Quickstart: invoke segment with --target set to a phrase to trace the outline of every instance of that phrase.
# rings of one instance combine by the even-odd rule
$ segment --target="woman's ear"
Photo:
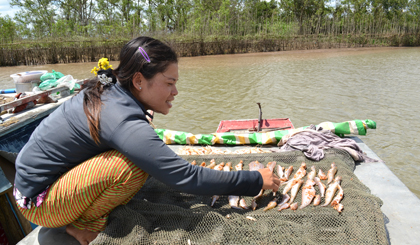
[[[140,72],[136,72],[133,77],[132,81],[134,89],[138,90],[140,93],[141,89],[141,86],[146,82],[144,77]]]

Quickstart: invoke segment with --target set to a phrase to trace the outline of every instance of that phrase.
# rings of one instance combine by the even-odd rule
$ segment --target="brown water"
[[[371,119],[377,122],[378,129],[368,131],[368,135],[360,137],[414,193],[420,197],[420,151],[419,147],[420,95],[420,48],[381,48],[367,49],[358,49],[299,51],[181,58],[179,63],[180,71],[180,79],[178,83],[179,94],[174,101],[174,106],[168,116],[156,115],[154,123],[157,127],[196,133],[210,133],[216,131],[219,121],[230,119],[249,119],[258,117],[258,108],[255,102],[261,102],[264,118],[290,117],[295,127],[299,127],[326,121],[339,122],[356,119]],[[13,81],[8,75],[18,72],[43,69],[60,71],[66,75],[70,74],[79,79],[91,77],[90,71],[97,63],[79,63],[25,67],[0,67],[0,89],[13,87]],[[119,62],[110,62],[115,68]]]

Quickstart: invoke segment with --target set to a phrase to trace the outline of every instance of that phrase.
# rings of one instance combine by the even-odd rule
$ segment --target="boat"
[[[375,162],[364,162],[357,164],[354,173],[360,181],[370,189],[371,194],[380,198],[383,202],[381,209],[384,217],[384,221],[383,225],[386,231],[386,243],[403,244],[415,244],[420,238],[420,232],[415,228],[419,226],[420,210],[416,207],[420,206],[420,199],[412,193],[390,170],[380,158],[357,136],[345,136],[354,140],[367,156],[377,161]],[[57,241],[63,244],[75,244],[75,239],[65,233],[64,227],[51,229],[43,227],[38,227],[17,244],[21,245],[28,244],[40,244]],[[244,145],[231,146],[223,145],[213,145],[216,149],[231,151],[244,149],[256,146]],[[231,120],[232,123],[244,129],[249,129],[249,122],[258,122],[259,119],[249,119],[245,120]],[[174,152],[178,152],[186,145],[170,144],[169,146]],[[203,147],[200,145],[188,146],[198,148]],[[268,149],[276,146],[268,146],[263,149]],[[227,125],[226,121],[220,124]],[[286,119],[292,125],[290,119]],[[241,127],[241,122],[244,122]],[[360,244],[356,241],[355,244]],[[270,130],[261,128],[263,130]],[[377,241],[371,243],[378,243]]]

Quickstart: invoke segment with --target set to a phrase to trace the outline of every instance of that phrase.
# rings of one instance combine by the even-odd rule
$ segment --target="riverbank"
[[[186,57],[206,55],[225,54],[283,51],[340,48],[377,47],[420,46],[420,33],[412,33],[414,34],[394,35],[341,35],[335,36],[313,35],[306,35],[283,37],[264,36],[245,38],[223,37],[189,38],[179,38],[155,37],[169,43],[176,51],[180,57]],[[114,61],[118,60],[121,48],[129,39],[116,39],[114,40],[86,40],[70,41],[54,40],[23,42],[19,42],[6,45],[0,45],[0,66],[37,65],[67,63],[94,62],[103,57],[107,57],[110,61]]]

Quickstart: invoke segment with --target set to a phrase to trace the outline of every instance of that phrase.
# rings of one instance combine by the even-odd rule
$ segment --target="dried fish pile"
[[[179,155],[210,155],[231,154],[249,154],[266,153],[270,153],[273,151],[263,150],[261,148],[255,147],[246,148],[238,150],[233,151],[227,150],[223,150],[219,149],[216,147],[207,146],[198,148],[199,147],[193,147],[188,146],[181,148],[178,152]]]
[[[293,171],[293,166],[289,166],[285,171],[284,167],[277,165],[276,161],[269,161],[266,166],[273,172],[277,166],[277,174],[281,181],[281,186],[285,186],[281,194],[273,193],[274,198],[264,209],[265,212],[278,206],[278,211],[290,208],[291,210],[302,209],[313,203],[314,206],[319,206],[323,197],[325,203],[320,206],[324,207],[331,206],[340,213],[345,207],[340,203],[344,196],[344,192],[341,186],[342,176],[335,176],[337,172],[337,165],[333,162],[326,175],[320,168],[318,174],[314,165],[311,168],[311,172],[307,173],[306,169],[307,167],[305,162],[302,162],[301,166],[290,180],[289,179]],[[252,198],[251,208],[247,205],[245,199],[238,196],[228,196],[230,208],[239,209],[249,209],[256,210],[258,205],[257,201],[262,198],[265,190],[263,188],[258,195]],[[232,162],[216,164],[215,160],[211,159],[208,167],[204,161],[199,166],[217,170],[232,171]],[[264,165],[256,161],[249,162],[249,171],[255,171],[264,168]],[[301,205],[294,201],[300,190],[303,184],[301,195],[302,194]],[[243,170],[243,161],[242,160],[234,167],[238,171]],[[217,194],[212,199],[210,206],[214,206],[219,197]],[[326,180],[329,188],[320,180]],[[316,194],[315,185],[318,187],[319,195]],[[190,163],[193,165],[198,165],[195,160]],[[303,178],[307,176],[305,184]],[[333,198],[338,189],[338,192],[334,199]],[[290,197],[288,194],[290,190]]]

